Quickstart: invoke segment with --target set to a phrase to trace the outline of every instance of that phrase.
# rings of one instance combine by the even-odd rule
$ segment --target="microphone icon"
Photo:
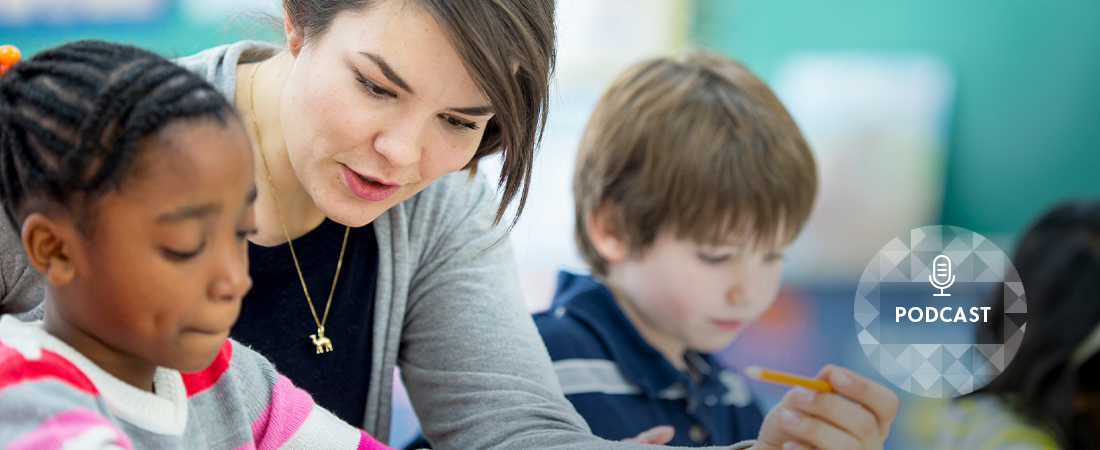
[[[945,294],[943,291],[952,285],[955,280],[951,267],[951,259],[945,255],[938,255],[933,262],[933,274],[929,274],[929,279],[933,287],[942,291],[938,294],[934,294],[934,296],[951,296],[951,294]]]

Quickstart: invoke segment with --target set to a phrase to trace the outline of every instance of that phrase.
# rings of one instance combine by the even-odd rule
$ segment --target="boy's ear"
[[[73,230],[51,219],[40,213],[32,213],[23,222],[21,229],[22,242],[30,263],[34,268],[44,275],[51,284],[58,285],[64,285],[70,283],[75,277],[75,271],[70,252],[70,244],[65,237],[71,238]]]
[[[599,255],[609,263],[621,263],[626,261],[630,255],[629,246],[623,238],[618,219],[618,209],[614,204],[604,201],[587,216],[585,225],[589,240]]]
[[[296,58],[297,57],[304,42],[303,33],[299,31],[299,27],[295,26],[288,12],[284,10],[284,29],[287,41],[288,47],[292,56]]]

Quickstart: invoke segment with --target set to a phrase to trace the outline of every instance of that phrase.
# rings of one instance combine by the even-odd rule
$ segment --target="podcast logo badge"
[[[926,397],[943,398],[963,395],[984,386],[1002,372],[1018,351],[1026,326],[1026,300],[1022,283],[1009,258],[992,242],[976,232],[953,226],[930,226],[911,230],[907,235],[890,240],[872,259],[861,276],[855,297],[854,311],[858,340],[871,363],[889,381],[905,391]]]

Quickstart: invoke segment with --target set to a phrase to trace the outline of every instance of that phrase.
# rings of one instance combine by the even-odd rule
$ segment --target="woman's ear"
[[[75,235],[75,229],[70,225],[65,225],[51,219],[40,213],[32,213],[23,222],[21,229],[22,242],[30,263],[34,268],[44,275],[51,284],[58,285],[64,285],[72,282],[75,277],[75,269],[71,257],[71,242]]]
[[[297,57],[304,42],[304,37],[300,27],[296,26],[292,21],[292,19],[288,12],[284,10],[284,30],[286,37],[289,50],[292,56],[296,58]]]
[[[630,257],[629,245],[623,237],[619,221],[619,211],[617,206],[608,201],[602,201],[600,205],[588,214],[585,225],[589,240],[599,255],[609,263],[623,263]]]

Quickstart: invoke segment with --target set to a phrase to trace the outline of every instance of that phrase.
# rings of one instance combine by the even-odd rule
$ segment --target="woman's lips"
[[[743,321],[739,320],[715,320],[711,322],[716,326],[725,330],[731,331],[739,329],[743,325]]]
[[[366,180],[361,175],[342,164],[340,166],[345,184],[353,194],[363,199],[371,201],[381,201],[386,199],[392,195],[403,186],[399,185],[379,183]]]

